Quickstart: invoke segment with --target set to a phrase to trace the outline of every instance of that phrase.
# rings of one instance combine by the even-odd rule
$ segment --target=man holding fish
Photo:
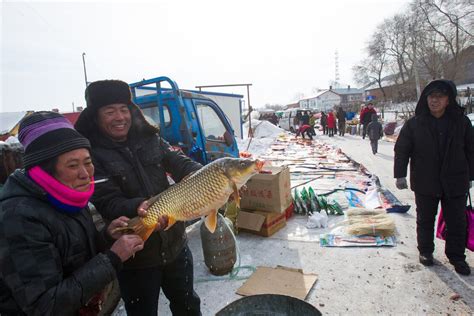
[[[138,106],[132,102],[130,89],[126,82],[115,80],[104,80],[91,83],[85,91],[87,107],[81,114],[75,127],[78,131],[90,140],[92,148],[92,156],[96,171],[96,190],[92,200],[98,210],[105,219],[112,220],[121,216],[132,218],[139,216],[146,217],[149,198],[170,188],[166,173],[170,173],[174,181],[178,183],[186,177],[203,167],[180,152],[172,150],[169,144],[159,136],[158,130],[147,122]],[[170,309],[174,315],[200,315],[200,299],[193,289],[193,256],[187,245],[184,221],[180,221],[163,231],[167,218],[162,215],[147,233],[149,237],[141,236],[146,242],[143,250],[136,253],[134,257],[124,263],[124,268],[118,276],[123,300],[128,315],[157,315],[159,294],[161,289],[170,302]]]
[[[203,167],[180,152],[171,150],[170,145],[160,137],[157,129],[147,123],[141,111],[131,100],[130,89],[125,82],[117,80],[105,80],[91,83],[86,90],[87,109],[82,112],[76,125],[76,129],[91,140],[93,161],[96,167],[96,192],[92,200],[100,213],[109,220],[122,216],[132,218],[114,230],[138,235],[146,242],[143,251],[137,252],[135,257],[125,262],[124,269],[118,276],[122,295],[128,315],[157,315],[160,286],[170,303],[170,309],[174,315],[200,315],[200,300],[193,288],[193,259],[187,244],[184,222],[206,216],[205,224],[209,231],[215,232],[217,220],[217,210],[227,202],[232,194],[239,207],[239,191],[251,176],[259,172],[263,166],[262,161],[239,158],[221,158]],[[170,187],[166,173],[171,174],[176,184]]]

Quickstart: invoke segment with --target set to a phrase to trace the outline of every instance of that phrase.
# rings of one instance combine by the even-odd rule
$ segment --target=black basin
[[[283,295],[269,294],[246,296],[231,303],[219,311],[215,316],[249,316],[251,315],[266,316],[301,315],[308,316],[322,315],[320,311],[310,304],[297,298]]]

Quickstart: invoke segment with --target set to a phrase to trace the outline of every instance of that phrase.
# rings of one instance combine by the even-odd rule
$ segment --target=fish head
[[[264,162],[260,160],[243,158],[225,158],[225,161],[223,161],[223,167],[224,171],[229,179],[236,183],[239,188],[247,182],[251,176],[258,173],[262,169]]]

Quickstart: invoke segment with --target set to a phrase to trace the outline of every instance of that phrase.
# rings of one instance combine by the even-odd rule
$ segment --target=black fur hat
[[[87,107],[94,112],[95,112],[100,108],[107,105],[120,103],[129,105],[132,104],[131,92],[129,87],[127,83],[123,81],[119,80],[102,80],[93,82],[86,88],[85,92],[85,96]]]
[[[132,125],[131,132],[137,134],[146,135],[159,133],[159,129],[147,122],[141,110],[132,100],[132,95],[129,86],[126,82],[119,80],[99,80],[91,83],[85,90],[85,97],[87,106],[81,113],[75,125],[76,130],[93,142],[96,137],[101,133],[97,125],[97,113],[100,108],[112,104],[127,104],[132,116]]]

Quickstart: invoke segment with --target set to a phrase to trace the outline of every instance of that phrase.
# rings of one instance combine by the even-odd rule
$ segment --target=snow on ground
[[[248,139],[249,122],[247,121],[243,126],[244,139],[237,139],[237,143],[240,151],[246,151],[251,153],[255,156],[259,156],[271,151],[270,146],[275,140],[279,136],[283,134],[287,134],[286,131],[278,127],[267,121],[261,121],[253,119],[251,122],[253,130],[253,137]]]
[[[237,143],[239,148],[239,152],[248,152],[257,157],[266,154],[270,151],[271,151],[270,146],[274,141],[274,139],[272,138],[248,138],[244,140],[238,140]]]
[[[274,138],[283,133],[286,131],[282,129],[267,121],[252,120],[251,123],[253,131],[253,136],[254,138],[258,138],[273,137]],[[248,120],[243,126],[244,136],[248,135],[249,124]]]
[[[387,106],[385,106],[385,111],[397,111],[399,112],[403,110],[407,110],[414,111],[414,110],[416,106],[417,102],[401,102],[403,103],[398,103]]]

